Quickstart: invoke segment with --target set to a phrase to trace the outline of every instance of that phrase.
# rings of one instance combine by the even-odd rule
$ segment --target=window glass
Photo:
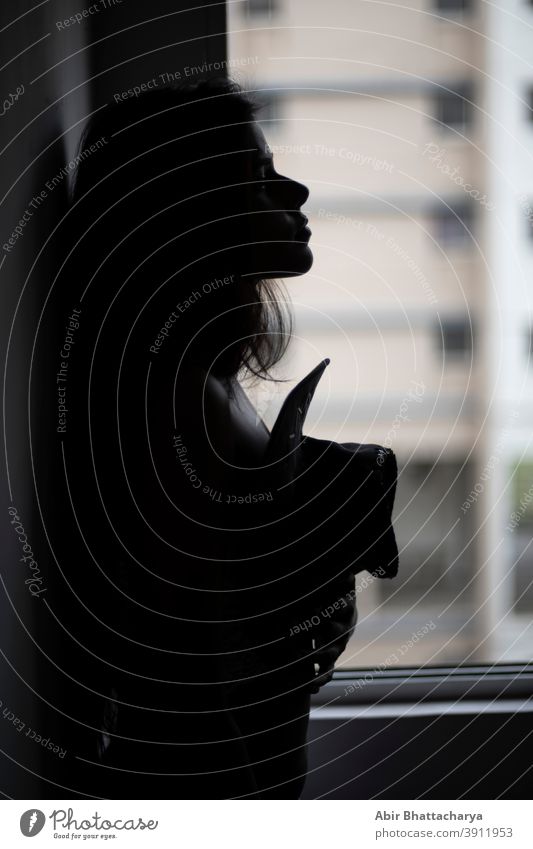
[[[439,11],[448,12],[461,12],[469,9],[472,4],[470,0],[435,0],[435,6]]]
[[[276,20],[256,28],[242,4],[229,4],[229,53],[237,79],[252,90],[283,89],[283,110],[278,110],[274,137],[264,123],[278,172],[302,180],[311,190],[305,210],[312,231],[313,267],[303,278],[287,281],[296,318],[295,337],[278,375],[288,380],[261,410],[270,425],[287,390],[326,355],[332,361],[310,408],[305,430],[318,438],[386,445],[395,451],[400,468],[394,518],[400,550],[400,573],[392,582],[357,575],[358,625],[340,664],[348,667],[381,665],[407,643],[400,665],[530,661],[533,654],[531,619],[533,575],[533,411],[532,370],[524,351],[524,325],[533,313],[530,225],[533,172],[530,126],[523,113],[533,114],[531,44],[524,34],[529,7],[428,0],[411,5],[367,3],[278,0]],[[469,26],[453,13],[469,10]]]

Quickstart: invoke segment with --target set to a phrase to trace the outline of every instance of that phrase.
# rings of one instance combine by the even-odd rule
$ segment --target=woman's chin
[[[301,243],[293,248],[290,253],[284,257],[276,256],[276,265],[266,266],[264,271],[260,275],[262,279],[281,278],[300,276],[308,272],[312,266],[314,258],[311,249],[307,244]]]
[[[302,245],[302,248],[298,255],[297,260],[294,265],[294,269],[279,275],[287,277],[298,276],[305,274],[311,269],[314,259],[312,252],[308,245]]]

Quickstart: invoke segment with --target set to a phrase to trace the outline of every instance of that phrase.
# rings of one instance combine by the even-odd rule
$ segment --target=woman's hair
[[[291,320],[285,297],[276,281],[257,279],[253,273],[253,241],[250,217],[251,204],[252,152],[244,131],[255,119],[257,106],[234,81],[221,78],[152,90],[107,105],[90,119],[81,140],[71,198],[73,220],[79,221],[82,244],[81,273],[108,282],[92,287],[103,295],[113,296],[118,282],[123,283],[143,315],[147,335],[161,328],[172,306],[190,304],[178,312],[168,348],[183,350],[222,376],[234,375],[243,368],[258,376],[270,378],[270,370],[284,354],[291,336]],[[199,295],[192,304],[191,295]]]

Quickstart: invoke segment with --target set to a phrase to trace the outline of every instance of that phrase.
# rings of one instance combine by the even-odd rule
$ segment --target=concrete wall
[[[74,6],[67,0],[35,5],[6,0],[0,10],[4,67],[0,74],[0,99],[9,103],[0,120],[2,218],[0,268],[1,359],[6,365],[5,451],[0,452],[2,471],[0,536],[2,585],[0,589],[0,711],[0,771],[2,792],[15,798],[75,796],[76,721],[74,704],[62,701],[72,668],[64,671],[59,590],[63,581],[40,518],[40,502],[53,506],[54,488],[62,470],[50,468],[47,480],[33,475],[34,462],[42,467],[48,449],[39,432],[39,399],[56,388],[39,386],[39,375],[45,359],[56,352],[42,353],[43,360],[32,361],[33,342],[39,339],[40,320],[61,323],[71,303],[52,316],[45,306],[51,290],[52,274],[65,250],[59,226],[66,209],[68,176],[49,191],[45,185],[71,161],[87,117],[118,93],[156,76],[160,81],[210,74],[225,57],[225,10],[222,4],[185,11],[192,3],[158,0],[147,5],[128,1],[86,4],[96,10],[83,15],[83,4],[78,4],[81,20],[69,21]],[[20,560],[23,544],[30,545],[40,573]],[[46,590],[32,597],[27,575],[40,578],[33,590]],[[56,515],[56,530],[73,518]],[[17,236],[12,235],[22,216],[26,219]],[[32,206],[32,199],[43,192],[39,206]]]

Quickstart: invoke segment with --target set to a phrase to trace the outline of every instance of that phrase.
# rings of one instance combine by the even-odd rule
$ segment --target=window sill
[[[336,670],[331,681],[313,696],[312,707],[326,707],[331,710],[354,705],[403,705],[407,702],[412,704],[445,703],[460,701],[466,710],[466,703],[471,703],[480,708],[480,702],[495,700],[511,701],[525,705],[533,698],[533,663],[517,664],[493,664],[464,666],[406,667],[378,671],[371,669]],[[533,711],[533,700],[528,708]]]

